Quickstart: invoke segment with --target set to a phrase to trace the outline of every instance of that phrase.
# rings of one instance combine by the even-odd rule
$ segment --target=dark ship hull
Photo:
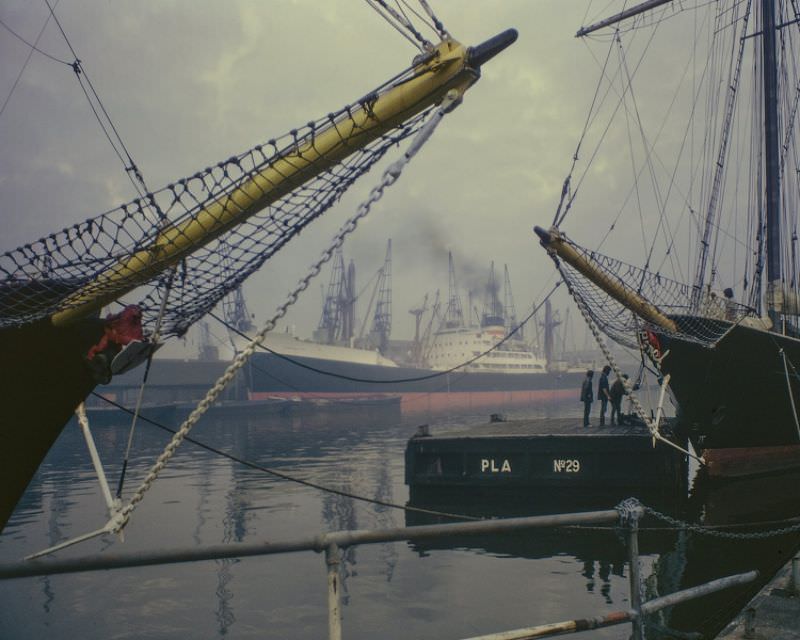
[[[64,328],[54,328],[47,320],[22,327],[0,330],[0,352],[3,356],[0,383],[3,401],[0,410],[0,421],[3,431],[3,445],[0,450],[0,531],[4,527],[14,508],[43,459],[77,407],[97,384],[83,358],[91,345],[97,342],[103,332],[103,323],[89,319]]]
[[[251,399],[266,399],[270,397],[301,397],[330,398],[378,396],[385,395],[400,396],[402,415],[415,415],[455,410],[483,410],[533,407],[573,400],[577,405],[580,384],[586,372],[519,373],[483,372],[454,372],[446,374],[432,370],[412,367],[396,367],[296,356],[289,358],[271,354],[258,353],[253,356],[248,373]]]
[[[800,382],[790,363],[800,362],[800,339],[739,325],[735,326],[720,320],[714,322],[730,326],[729,331],[711,348],[681,339],[659,335],[661,351],[666,354],[661,363],[662,372],[670,375],[670,387],[678,403],[681,423],[696,449],[739,448],[797,445],[800,438],[791,400],[800,396]],[[673,318],[680,325],[689,319]]]

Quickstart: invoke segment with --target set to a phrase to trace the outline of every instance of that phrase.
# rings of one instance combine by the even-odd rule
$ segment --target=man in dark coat
[[[599,378],[597,395],[601,404],[600,409],[600,425],[601,427],[605,425],[605,417],[609,398],[610,400],[608,374],[612,371],[610,366],[606,364],[603,368]]]
[[[618,424],[622,425],[624,419],[621,410],[621,405],[622,399],[625,394],[625,390],[623,380],[618,377],[611,386],[610,391],[610,399],[612,407],[611,412],[611,425]],[[628,375],[623,373],[623,378],[627,381]]]
[[[593,372],[592,370],[588,370],[585,378],[582,384],[580,396],[580,401],[584,403],[584,427],[590,427],[589,418],[593,396],[592,384]]]

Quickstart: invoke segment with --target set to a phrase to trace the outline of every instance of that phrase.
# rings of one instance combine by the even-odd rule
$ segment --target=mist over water
[[[624,537],[613,529],[567,529],[503,536],[464,537],[421,544],[398,542],[345,549],[342,569],[344,638],[459,638],[575,618],[594,616],[628,608],[629,586]],[[284,555],[54,576],[0,582],[0,638],[79,637],[88,638],[319,638],[327,635],[326,570],[323,554],[302,552]],[[61,552],[63,558],[103,552],[124,553],[226,543],[293,540],[332,530],[388,528],[421,523],[421,518],[395,509],[309,488],[238,464],[185,442],[133,515],[122,543],[113,538],[94,540]],[[417,423],[385,425],[336,425],[307,428],[257,420],[201,420],[191,437],[234,455],[293,476],[369,498],[404,505],[407,501],[403,453]],[[79,429],[70,423],[47,458],[0,538],[0,561],[8,562],[103,525],[104,506]],[[650,597],[756,566],[777,566],[798,538],[742,543],[647,527],[641,534],[642,570]],[[687,629],[696,624],[714,627],[747,597],[745,592],[728,593],[660,616],[659,624]],[[137,429],[124,494],[131,495],[170,436],[144,422]],[[92,429],[111,483],[116,484],[128,434],[127,424]],[[433,434],[446,434],[462,425],[486,422],[487,416],[475,415],[429,420]],[[505,515],[502,505],[466,502],[449,509]],[[684,518],[706,508],[678,497],[670,506]],[[592,638],[628,638],[628,625],[593,632]]]

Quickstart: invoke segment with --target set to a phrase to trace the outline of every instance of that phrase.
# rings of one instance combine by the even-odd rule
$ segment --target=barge
[[[641,423],[612,426],[583,428],[580,418],[555,418],[506,421],[494,415],[491,422],[435,436],[424,426],[408,441],[405,454],[405,481],[409,488],[411,502],[439,502],[463,497],[472,499],[485,498],[518,497],[547,500],[557,494],[566,497],[571,493],[586,496],[602,493],[623,498],[632,495],[677,495],[686,492],[688,481],[688,456],[672,447],[655,445],[647,428]],[[670,437],[677,445],[685,448],[687,442],[671,433]],[[669,424],[664,433],[670,433]]]

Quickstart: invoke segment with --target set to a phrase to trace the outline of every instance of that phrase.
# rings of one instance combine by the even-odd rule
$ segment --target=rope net
[[[251,149],[108,212],[0,255],[0,328],[26,325],[78,305],[75,293],[103,296],[119,289],[119,280],[112,288],[106,277],[97,277],[142,251],[149,266],[147,278],[134,289],[125,299],[141,307],[143,327],[152,330],[158,315],[163,289],[171,278],[169,300],[160,329],[161,337],[180,336],[305,227],[340,199],[349,186],[383,157],[387,150],[418,130],[430,112],[429,108],[381,135],[343,160],[322,158],[328,167],[300,187],[298,177],[289,178],[291,190],[237,226],[227,227],[207,244],[193,241],[180,227],[209,206],[220,219],[242,210],[240,196],[237,203],[233,193],[259,176],[268,175],[285,171],[287,158],[302,171],[309,157],[320,155],[314,145],[321,130],[352,131],[350,139],[362,129],[353,114],[369,104],[366,99]],[[167,233],[173,232],[170,242],[186,248],[186,253],[173,270],[151,245],[157,240],[163,243]],[[343,146],[349,144],[342,133],[338,136]],[[387,84],[369,95],[376,96]]]
[[[579,299],[595,323],[611,340],[630,348],[638,350],[640,337],[647,330],[709,347],[715,343],[735,324],[758,318],[753,309],[725,297],[723,293],[704,288],[700,289],[584,248],[574,243],[559,230],[560,239],[569,245],[611,281],[626,291],[643,299],[675,323],[677,330],[673,331],[648,323],[564,260],[555,258],[557,267],[573,296]]]

